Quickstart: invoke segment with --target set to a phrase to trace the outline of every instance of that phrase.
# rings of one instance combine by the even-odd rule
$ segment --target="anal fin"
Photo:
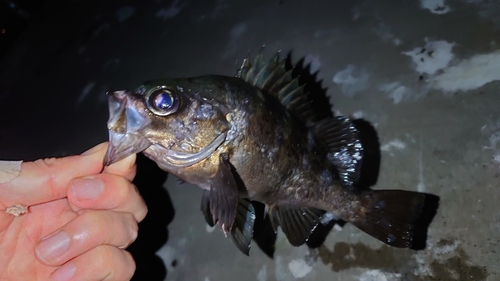
[[[324,213],[323,210],[312,208],[296,208],[298,207],[279,205],[281,206],[274,206],[269,209],[269,214],[273,228],[277,228],[278,224],[281,227],[289,242],[294,246],[299,246],[304,244],[308,239],[313,230],[315,229]]]

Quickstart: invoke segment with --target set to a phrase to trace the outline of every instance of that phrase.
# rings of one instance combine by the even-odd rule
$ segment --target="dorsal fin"
[[[299,78],[292,74],[297,66],[287,69],[286,60],[279,60],[279,52],[270,60],[266,63],[264,60],[263,47],[251,64],[248,56],[243,62],[236,76],[257,87],[268,94],[273,96],[279,100],[287,109],[307,126],[313,133],[328,149],[328,157],[338,170],[340,179],[345,187],[349,187],[356,186],[359,180],[359,176],[363,151],[359,133],[353,123],[347,118],[341,116],[331,117],[319,117],[311,102],[314,102],[309,94],[304,90],[308,84],[299,84]],[[317,74],[313,74],[314,81]]]
[[[359,180],[363,154],[363,147],[360,139],[360,135],[358,130],[352,122],[348,118],[341,116],[335,116],[337,117],[323,119],[312,126],[311,128],[316,138],[326,145],[329,151],[328,158],[335,166],[338,170],[340,179],[345,187],[349,187],[356,186]]]
[[[280,100],[281,104],[287,108],[291,113],[301,120],[304,124],[309,125],[318,121],[310,103],[307,93],[304,92],[304,85],[299,85],[299,78],[291,76],[294,69],[286,69],[286,59],[280,60],[279,56],[279,52],[267,62],[265,62],[262,48],[252,63],[248,57],[244,59],[242,64],[236,75],[238,77]]]

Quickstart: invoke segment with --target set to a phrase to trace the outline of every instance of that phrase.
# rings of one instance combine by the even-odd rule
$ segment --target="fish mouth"
[[[112,93],[108,93],[108,102],[110,115],[108,121],[109,141],[109,145],[102,163],[106,166],[113,164],[125,158],[130,155],[143,152],[149,157],[158,162],[169,166],[180,167],[187,167],[195,164],[209,157],[226,139],[227,131],[222,133],[215,138],[206,146],[196,153],[176,151],[165,147],[157,143],[153,143],[141,134],[139,130],[149,124],[149,120],[137,112],[129,102],[127,97],[128,91],[116,91]]]
[[[159,145],[151,146],[150,150],[154,153],[155,152],[159,152],[164,155],[163,160],[167,162],[167,164],[177,167],[187,167],[195,164],[209,157],[225,140],[227,133],[226,131],[218,136],[209,144],[198,152],[194,153],[180,152],[172,150],[167,149]]]
[[[104,158],[103,162],[104,166],[108,166],[121,160],[127,157],[127,156],[141,152],[151,146],[151,142],[145,138],[139,135],[127,133],[126,134],[122,134],[109,130],[109,145]]]
[[[119,161],[130,155],[141,152],[149,147],[152,143],[146,138],[138,133],[141,128],[149,124],[149,120],[135,110],[129,100],[129,91],[115,91],[111,93],[108,93],[109,119],[107,125],[109,133],[109,145],[103,161],[103,165],[107,166]]]

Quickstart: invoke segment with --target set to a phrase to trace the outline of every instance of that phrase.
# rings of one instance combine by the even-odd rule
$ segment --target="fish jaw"
[[[128,156],[142,151],[146,149],[151,145],[150,141],[139,133],[139,130],[149,124],[149,120],[133,107],[133,100],[130,99],[130,94],[126,91],[116,91],[112,93],[108,93],[108,101],[110,116],[107,125],[109,133],[109,144],[103,163],[106,166],[114,163]]]
[[[106,166],[110,165],[123,159],[130,155],[135,154],[141,152],[151,146],[151,142],[150,142],[145,138],[139,135],[133,134],[122,134],[114,132],[110,130],[109,133],[109,145],[107,150],[105,156],[103,164]]]

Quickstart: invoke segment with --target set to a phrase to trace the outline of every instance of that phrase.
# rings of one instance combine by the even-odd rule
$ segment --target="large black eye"
[[[162,88],[152,92],[146,99],[147,100],[148,108],[155,114],[163,116],[171,114],[175,112],[179,107],[179,99],[177,95],[173,92],[167,89]]]

